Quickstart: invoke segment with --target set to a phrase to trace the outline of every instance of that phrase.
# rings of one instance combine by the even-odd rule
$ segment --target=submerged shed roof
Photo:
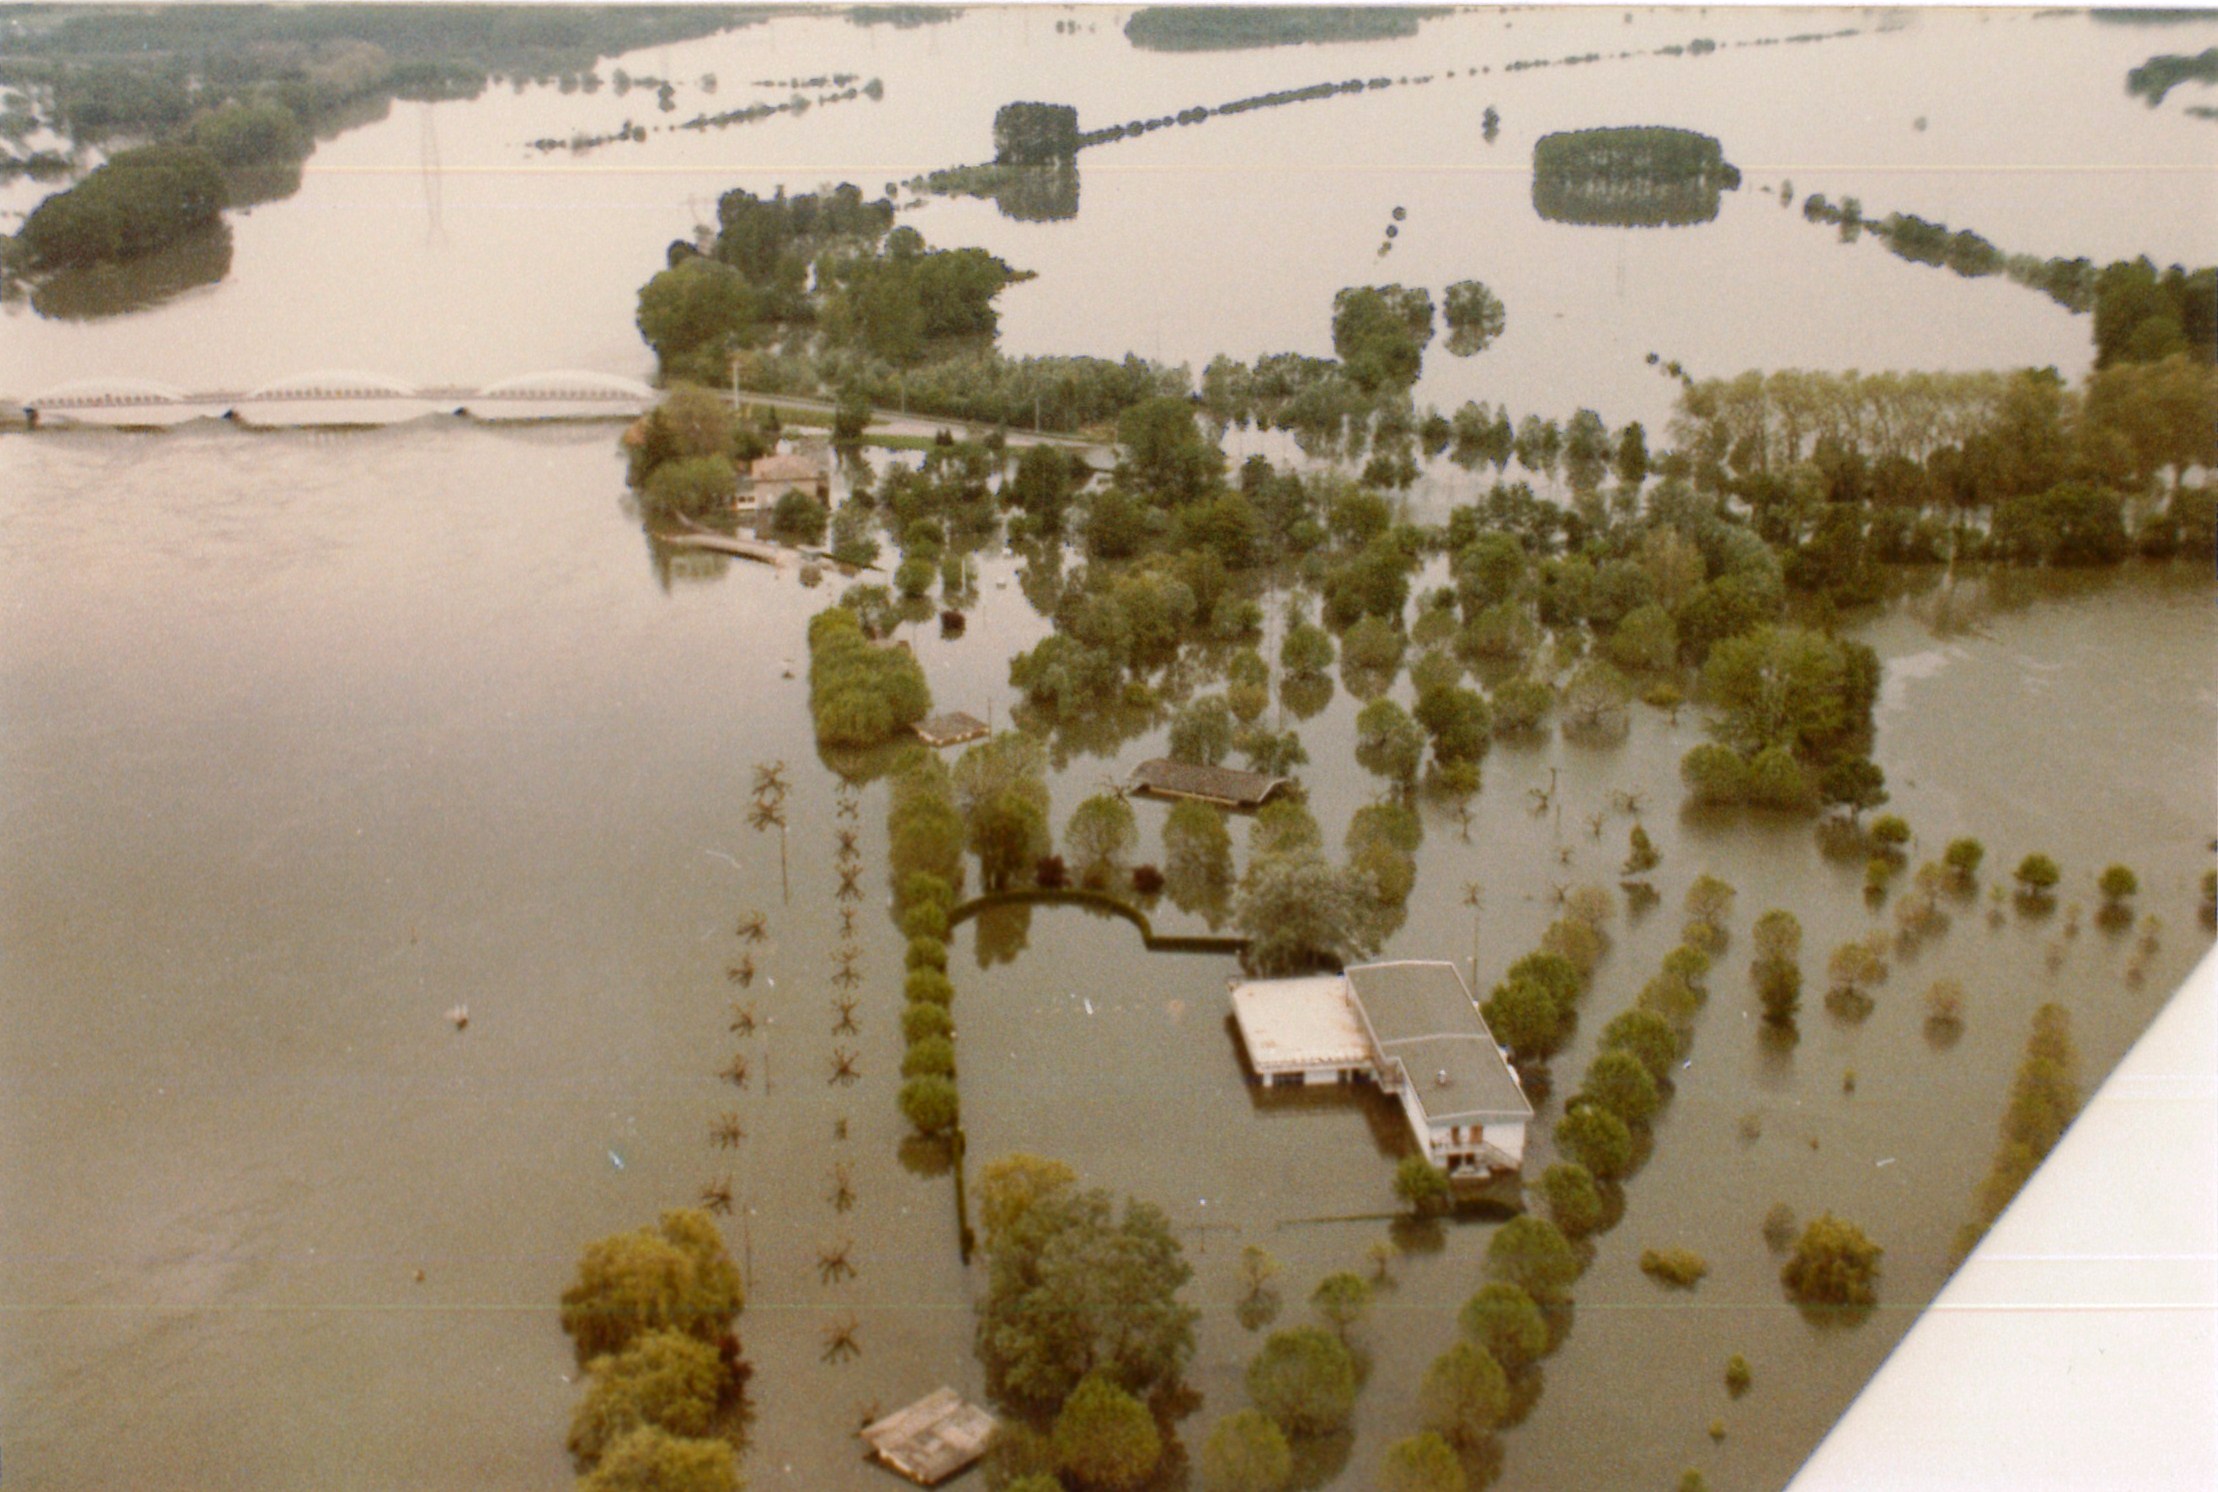
[[[965,712],[952,712],[930,717],[917,723],[913,728],[916,734],[928,744],[937,747],[956,744],[985,737],[991,732],[988,724]]]
[[[1533,1109],[1454,964],[1443,961],[1403,961],[1350,966],[1345,977],[1382,1060],[1399,1062],[1430,1124],[1529,1119]]]
[[[1283,777],[1161,758],[1142,762],[1134,769],[1132,781],[1138,790],[1168,795],[1203,799],[1243,807],[1258,807],[1290,780]]]
[[[912,1480],[928,1486],[943,1481],[981,1458],[998,1423],[986,1410],[963,1401],[953,1388],[943,1386],[920,1400],[864,1427],[860,1434],[881,1461]]]

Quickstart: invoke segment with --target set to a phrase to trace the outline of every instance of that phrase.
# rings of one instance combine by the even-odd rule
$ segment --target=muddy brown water
[[[947,1181],[914,1169],[895,1110],[899,943],[881,908],[884,788],[862,793],[861,1034],[833,1036],[837,795],[808,735],[802,593],[795,574],[697,557],[660,565],[620,503],[621,464],[607,427],[489,430],[436,421],[370,434],[45,434],[1,440],[0,890],[0,1445],[24,1486],[562,1486],[561,1434],[579,1390],[553,1306],[583,1244],[732,1177],[758,1415],[747,1475],[757,1486],[868,1486],[847,1434],[863,1409],[978,1380]],[[1638,360],[1651,343],[1699,367],[2085,365],[2086,327],[2030,295],[1845,248],[1748,189],[1684,234],[1544,228],[1514,185],[1424,167],[1469,143],[1462,113],[1497,102],[1511,161],[1545,128],[1661,118],[1718,132],[1757,186],[1773,159],[1809,188],[1968,222],[2015,249],[2211,258],[2206,136],[2122,96],[2123,68],[2181,37],[1998,14],[1820,45],[1501,76],[1502,60],[1586,49],[1586,38],[1823,29],[1730,17],[1455,17],[1402,44],[1190,58],[1129,55],[1113,38],[982,11],[952,26],[890,34],[805,18],[631,62],[634,70],[751,78],[843,68],[886,78],[887,100],[596,157],[590,212],[577,174],[522,174],[519,141],[624,112],[541,89],[396,114],[322,148],[301,195],[240,218],[230,279],[128,318],[59,323],[8,307],[0,389],[120,372],[229,387],[336,363],[439,382],[573,364],[639,372],[631,290],[696,207],[724,185],[886,175],[975,155],[1012,79],[1114,116],[1468,53],[1494,76],[1165,132],[1091,156],[1078,219],[1013,225],[982,204],[933,204],[913,218],[935,242],[980,242],[1044,273],[1006,297],[1013,350],[1326,351],[1330,290],[1360,280],[1486,277],[1540,334],[1461,364],[1434,350],[1422,394],[1658,419],[1670,389]],[[1861,627],[1888,664],[1877,751],[1924,857],[1961,832],[1986,840],[1991,870],[2043,849],[2087,906],[2102,863],[2133,863],[2162,949],[2134,989],[2125,945],[2089,926],[2047,967],[2062,927],[1959,911],[1846,1027],[1810,998],[1790,1055],[1756,1039],[1745,977],[1747,925],[1770,904],[1803,918],[1806,974],[1877,919],[1801,823],[1681,815],[1675,764],[1701,727],[1641,708],[1622,746],[1496,747],[1468,830],[1433,812],[1397,957],[1470,956],[1484,985],[1538,938],[1552,881],[1615,880],[1629,818],[1586,827],[1617,790],[1642,790],[1665,906],[1616,932],[1557,1087],[1676,940],[1678,897],[1703,869],[1740,886],[1735,933],[1649,1161],[1579,1288],[1577,1322],[1528,1421],[1504,1437],[1503,1488],[1663,1484],[1694,1463],[1720,1488],[1782,1483],[1944,1279],[2035,1004],[2066,1002],[2092,1088],[2205,945],[2192,890],[2212,831],[2218,628],[2207,574],[2139,572],[1966,581],[1948,628],[1915,596]],[[1389,1210],[1394,1118],[1361,1098],[1265,1105],[1240,1079],[1217,957],[1145,954],[1124,922],[1045,908],[956,942],[963,1089],[974,1162],[1021,1147],[1163,1204],[1183,1232],[1202,1309],[1190,1442],[1243,1399],[1232,1268],[1246,1242],[1284,1260],[1288,1319],[1323,1272],[1362,1267]],[[1405,1260],[1363,1333],[1375,1364],[1338,1486],[1363,1485],[1388,1442],[1416,1428],[1415,1386],[1476,1280],[1488,1226],[1473,1221]],[[1851,1215],[1888,1249],[1882,1310],[1854,1331],[1817,1331],[1782,1303],[1757,1224],[1773,1202]],[[963,638],[914,633],[940,705],[1008,719],[1007,657],[1044,634],[1006,559],[993,559]],[[1315,808],[1332,842],[1375,784],[1352,765],[1353,698],[1342,685],[1303,731]],[[752,764],[789,764],[788,905],[775,840],[746,824]],[[1057,773],[1054,818],[1162,744],[1159,731]],[[1694,1295],[1665,1294],[1636,1271],[1643,1246],[1699,1249],[1712,1273]],[[1964,982],[1970,1015],[1952,1048],[1927,1042],[1916,996],[1940,976]],[[1268,286],[1224,284],[1229,246],[1282,243]],[[1141,269],[1168,220],[1194,241],[1178,276]],[[2156,172],[2002,172],[2016,158],[2097,165],[2126,157]],[[2073,106],[2029,111],[1996,47]],[[859,1278],[823,1284],[817,1250],[851,1236]],[[825,1329],[852,1313],[862,1358],[821,1363]],[[1391,196],[1413,209],[1394,255],[1371,257]],[[1719,1374],[1733,1351],[1754,1364],[1756,1391],[1729,1404]],[[769,941],[750,950],[733,933],[747,908],[767,913]],[[736,1153],[708,1144],[727,1108],[749,1129]],[[861,1081],[829,1082],[835,1046],[855,1048]],[[752,1058],[745,1092],[715,1076],[737,1048]],[[854,1211],[827,1200],[840,1162],[854,1169]],[[759,1017],[746,1044],[727,1033],[735,998]],[[1554,768],[1561,819],[1529,807]],[[1160,805],[1141,806],[1144,854],[1159,847]],[[2147,182],[2199,161],[2184,194]],[[1826,87],[1869,107],[1845,128]],[[432,130],[448,172],[426,197]],[[1908,171],[1913,149],[1966,170]]]

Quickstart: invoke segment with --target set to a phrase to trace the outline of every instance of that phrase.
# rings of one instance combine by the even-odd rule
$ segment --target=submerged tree
[[[679,1209],[664,1212],[657,1227],[613,1236],[589,1245],[580,1261],[576,1281],[563,1293],[561,1318],[564,1331],[572,1338],[581,1366],[600,1356],[619,1353],[641,1334],[671,1329],[713,1345],[723,1341],[744,1300],[740,1277],[713,1222],[701,1211]]]
[[[1118,1216],[1106,1191],[1086,1190],[1048,1178],[1024,1201],[1002,1210],[985,1242],[989,1281],[979,1307],[977,1347],[995,1392],[1015,1403],[1042,1411],[1060,1407],[1087,1376],[1099,1373],[1127,1393],[1143,1397],[1177,1380],[1193,1350],[1193,1327],[1199,1313],[1176,1298],[1193,1273],[1161,1210],[1130,1199]]]
[[[1329,1434],[1344,1428],[1351,1414],[1358,1386],[1356,1364],[1348,1348],[1332,1333],[1316,1327],[1298,1327],[1273,1333],[1246,1372],[1247,1389],[1257,1407],[1289,1435],[1310,1436]]]
[[[1799,1303],[1829,1306],[1862,1306],[1874,1303],[1882,1249],[1870,1241],[1857,1226],[1827,1213],[1807,1223],[1780,1275],[1789,1295]]]
[[[1098,1371],[1083,1379],[1056,1416],[1051,1440],[1058,1467],[1080,1485],[1109,1492],[1125,1492],[1142,1484],[1154,1472],[1162,1454],[1161,1436],[1148,1409],[1107,1374]]]
[[[1203,1444],[1199,1459],[1199,1475],[1202,1492],[1282,1492],[1292,1472],[1292,1458],[1285,1436],[1276,1424],[1258,1410],[1237,1411],[1217,1423]]]
[[[1454,356],[1467,357],[1484,350],[1504,331],[1507,314],[1499,298],[1483,282],[1468,280],[1454,283],[1447,288],[1443,305],[1443,319],[1449,330],[1447,348]]]

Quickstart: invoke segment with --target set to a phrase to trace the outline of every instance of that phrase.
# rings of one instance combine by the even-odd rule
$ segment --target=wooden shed
[[[877,1460],[920,1485],[934,1486],[982,1459],[998,1422],[986,1411],[961,1399],[954,1389],[943,1386],[907,1407],[865,1426],[860,1433]]]
[[[983,738],[991,733],[987,723],[965,712],[954,712],[930,717],[913,725],[913,730],[927,745],[938,748],[959,744]]]
[[[1137,765],[1132,776],[1133,790],[1165,797],[1190,798],[1232,808],[1251,809],[1261,806],[1276,792],[1289,784],[1289,779],[1222,767],[1182,762],[1169,759],[1153,759]]]

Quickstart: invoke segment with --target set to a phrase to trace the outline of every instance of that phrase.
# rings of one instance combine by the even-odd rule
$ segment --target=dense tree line
[[[1804,218],[1837,226],[1844,241],[1851,242],[1868,233],[1909,262],[1946,267],[1969,279],[1999,274],[2042,293],[2074,313],[2093,313],[2097,367],[2106,368],[2125,362],[2158,362],[2181,353],[2203,363],[2218,361],[2218,268],[2158,267],[2145,256],[2098,266],[2083,256],[2042,258],[2005,251],[1969,228],[1956,230],[1904,213],[1869,219],[1856,197],[1834,202],[1815,192],[1804,199]]]
[[[1957,1252],[1967,1254],[2000,1216],[2062,1136],[2079,1111],[2081,1096],[2076,1074],[2077,1058],[2067,1010],[2050,1002],[2037,1009],[2000,1127],[2000,1141],[1989,1174],[1982,1182],[1975,1197],[1975,1217],[1958,1233]]]
[[[2050,372],[1878,375],[1785,372],[1700,382],[1683,395],[1671,432],[1696,490],[1722,497],[1745,511],[1757,534],[1787,556],[1787,581],[1851,604],[1876,598],[1881,563],[1987,559],[2022,564],[2113,564],[2136,551],[2156,557],[2213,552],[2211,489],[2185,485],[2186,473],[2218,464],[2218,371],[2177,354],[2158,364],[2124,364],[2095,372],[2075,391]]]
[[[87,9],[11,38],[0,81],[51,89],[60,125],[79,142],[164,135],[184,124],[196,110],[257,97],[273,98],[309,124],[320,125],[343,104],[365,98],[475,94],[489,75],[506,72],[538,79],[589,68],[597,57],[710,34],[763,19],[762,12],[744,7],[675,5],[540,7],[461,4],[428,11],[369,4],[336,4],[302,8],[235,6],[178,12]]]
[[[2163,54],[2153,56],[2127,73],[2126,88],[2128,93],[2144,99],[2150,108],[2159,107],[2172,89],[2188,82],[2218,83],[2218,46],[2193,55]]]
[[[156,145],[118,152],[71,191],[48,198],[31,213],[12,246],[11,256],[22,269],[32,272],[76,268],[144,256],[219,222],[226,195],[221,166],[215,154],[197,146]]]
[[[920,666],[909,649],[869,641],[854,609],[837,605],[815,615],[809,627],[811,705],[820,747],[870,747],[896,740],[929,711],[932,698]]]
[[[1004,358],[992,346],[998,323],[993,299],[1017,274],[1000,260],[978,249],[932,250],[912,228],[894,228],[891,201],[866,201],[858,188],[846,183],[823,193],[763,197],[737,190],[719,200],[720,229],[706,255],[685,242],[671,245],[669,267],[641,288],[638,319],[643,337],[656,349],[664,377],[722,383],[736,366],[746,387],[760,392],[845,393],[876,404],[990,422],[1066,430],[1109,419],[1141,400],[1187,388],[1187,375],[1130,356],[1121,361],[1080,357]]]
[[[567,1445],[580,1473],[579,1492],[615,1492],[650,1486],[676,1492],[724,1492],[736,1483],[737,1452],[744,1444],[745,1388],[750,1372],[733,1327],[745,1301],[740,1275],[709,1215],[696,1210],[665,1211],[657,1226],[602,1239],[586,1247],[574,1281],[561,1298],[561,1327],[572,1340],[587,1389],[572,1418]]]
[[[1077,110],[1073,106],[1034,102],[1015,102],[1001,106],[994,117],[993,130],[996,164],[1034,166],[1070,159],[1078,148]]]
[[[1438,8],[1321,6],[1301,7],[1178,6],[1144,7],[1133,14],[1124,27],[1126,38],[1139,49],[1170,52],[1236,50],[1306,43],[1325,43],[1414,37],[1421,21],[1446,12]]]
[[[1546,220],[1593,225],[1630,226],[1686,225],[1716,218],[1721,192],[1740,186],[1740,171],[1724,159],[1719,140],[1693,131],[1660,126],[1631,126],[1551,133],[1535,141],[1533,160],[1533,199],[1536,211]]]
[[[11,37],[0,80],[43,97],[54,126],[80,145],[134,139],[204,151],[225,174],[214,196],[215,209],[285,196],[298,187],[297,164],[313,149],[314,137],[393,99],[472,97],[502,68],[533,77],[590,65],[597,55],[712,33],[758,17],[735,7],[619,6],[560,8],[456,5],[425,12],[405,7],[342,4],[300,8],[236,6],[173,11],[82,10]],[[13,255],[26,271],[75,267],[144,255],[213,222],[201,184],[183,188],[172,165],[108,175],[105,167],[40,207],[54,209]],[[112,155],[110,166],[140,152]]]

